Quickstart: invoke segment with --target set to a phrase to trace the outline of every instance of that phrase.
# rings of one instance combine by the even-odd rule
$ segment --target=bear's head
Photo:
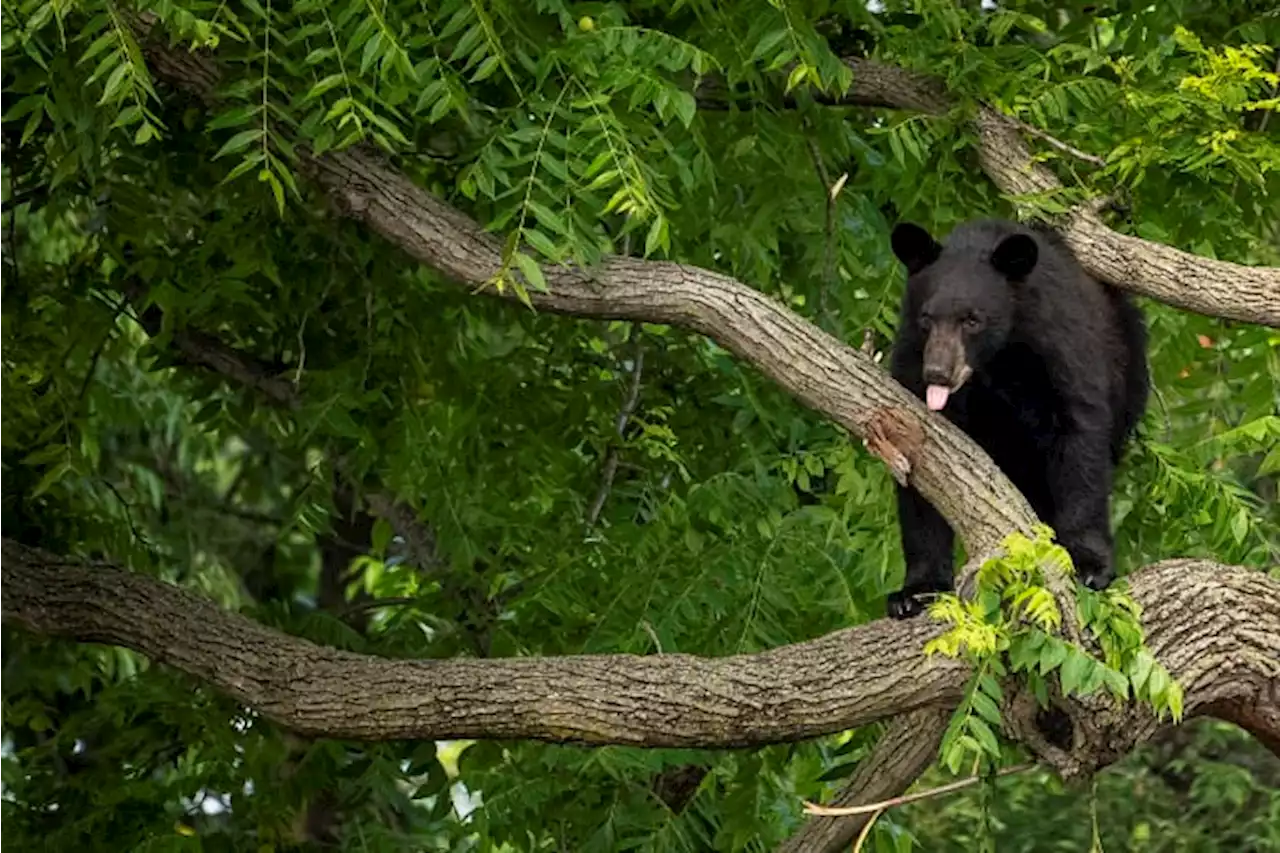
[[[1040,257],[1037,242],[1029,233],[1004,231],[986,242],[982,233],[966,234],[964,240],[951,239],[946,247],[938,243],[924,228],[907,222],[894,228],[891,241],[893,252],[908,270],[905,323],[924,338],[922,370],[928,407],[935,412],[944,408],[949,397],[1004,346],[1009,337],[1015,313],[1015,287],[1030,275]]]

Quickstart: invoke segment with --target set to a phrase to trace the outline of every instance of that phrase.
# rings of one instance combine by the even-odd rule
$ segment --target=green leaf
[[[757,44],[751,56],[753,62],[762,58],[771,53],[788,35],[788,31],[785,27],[780,29],[771,31],[765,34]]]
[[[275,198],[278,210],[283,214],[284,206],[284,193],[283,188],[279,180],[271,170],[264,169],[259,172],[259,180],[264,181],[269,185]]]
[[[998,727],[1001,723],[1001,715],[998,707],[991,697],[980,691],[976,691],[971,695],[972,706],[981,718]]]
[[[243,150],[253,143],[262,139],[264,132],[261,127],[254,127],[238,133],[225,143],[214,156],[214,160],[218,159],[225,155],[237,153]]]
[[[123,59],[112,71],[105,84],[103,93],[97,104],[101,106],[111,102],[117,98],[124,85],[125,78],[131,69],[127,59]]]
[[[497,56],[489,56],[483,61],[472,75],[470,79],[472,83],[480,82],[489,78],[500,67],[501,59]]]
[[[1248,534],[1250,523],[1249,515],[1246,509],[1240,508],[1234,516],[1231,523],[1231,532],[1236,543],[1239,544],[1243,542]]]
[[[525,240],[537,251],[544,257],[550,260],[557,260],[559,257],[559,253],[554,243],[545,235],[535,229],[526,228],[522,233]]]
[[[1156,662],[1153,656],[1144,649],[1136,655],[1130,667],[1129,678],[1133,685],[1135,692],[1143,693]]]
[[[343,84],[346,78],[344,74],[340,73],[334,73],[323,78],[311,87],[301,100],[300,104],[304,105],[320,97],[327,92],[336,87]]]
[[[1070,647],[1055,637],[1048,637],[1040,651],[1039,658],[1039,672],[1046,675],[1051,671],[1058,668],[1067,660],[1071,653]]]
[[[371,535],[371,548],[373,553],[385,557],[389,545],[394,534],[394,530],[386,518],[379,516],[374,523]]]
[[[1059,673],[1060,681],[1063,692],[1068,695],[1078,694],[1085,684],[1090,675],[1094,663],[1083,654],[1074,649],[1070,649]]]
[[[672,92],[674,110],[686,128],[691,125],[696,113],[697,107],[696,101],[693,95],[683,90],[677,90]]]
[[[982,751],[995,760],[1000,757],[1000,748],[998,740],[994,733],[984,720],[978,717],[971,717],[968,721],[968,728],[974,738],[980,746]]]
[[[547,292],[546,282],[540,266],[533,258],[522,252],[516,252],[514,256],[517,265],[528,281],[534,288],[542,292]]]
[[[215,130],[242,125],[259,114],[261,104],[240,104],[215,116],[206,126],[208,130]]]
[[[669,242],[667,234],[667,219],[659,214],[651,223],[646,236],[644,253],[646,257],[650,256],[660,247],[669,249]]]

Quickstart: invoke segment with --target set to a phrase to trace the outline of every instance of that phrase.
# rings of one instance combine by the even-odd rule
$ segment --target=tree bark
[[[748,746],[812,738],[917,710],[947,711],[963,694],[967,665],[941,656],[921,658],[921,648],[944,627],[926,620],[883,620],[757,654],[711,658],[688,655],[600,655],[503,659],[389,660],[317,646],[222,610],[204,598],[141,574],[54,555],[5,539],[1,599],[4,621],[44,634],[124,646],[202,680],[287,728],[308,736],[374,740],[400,739],[519,738],[583,744],[715,748]],[[1132,578],[1132,593],[1143,609],[1149,648],[1184,688],[1186,714],[1212,713],[1260,727],[1263,738],[1280,739],[1275,710],[1280,682],[1280,583],[1261,572],[1203,561],[1175,560],[1151,565]],[[1041,753],[1061,767],[1088,772],[1121,756],[1160,725],[1144,706],[1122,705],[1077,729],[1076,745],[1061,755]]]
[[[855,727],[915,706],[955,704],[963,686],[965,665],[942,657],[922,662],[919,649],[942,627],[923,620],[877,622],[760,654],[711,659],[688,655],[597,655],[570,657],[396,661],[338,651],[276,632],[170,584],[103,564],[88,565],[5,540],[1,600],[5,620],[44,634],[125,646],[195,676],[299,734],[364,740],[484,738],[525,738],[561,742],[646,746],[729,747],[795,740]]]

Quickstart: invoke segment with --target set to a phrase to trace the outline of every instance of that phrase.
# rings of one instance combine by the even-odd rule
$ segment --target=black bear
[[[1088,276],[1063,241],[1052,231],[1027,228],[1002,220],[978,220],[955,228],[942,246],[922,227],[902,223],[892,233],[892,249],[909,274],[891,359],[892,377],[974,439],[1024,495],[1070,554],[1081,582],[1102,589],[1114,578],[1109,506],[1113,472],[1125,443],[1144,413],[1149,391],[1145,324],[1141,313],[1122,292]],[[889,616],[908,618],[923,610],[922,594],[953,588],[953,532],[942,516],[913,487],[898,487],[899,518],[906,568],[904,588],[888,597]]]

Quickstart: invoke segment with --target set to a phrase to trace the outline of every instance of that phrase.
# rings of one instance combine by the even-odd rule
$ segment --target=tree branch
[[[196,677],[299,734],[365,740],[483,738],[522,738],[558,742],[656,747],[737,747],[803,739],[844,730],[913,710],[947,709],[961,698],[968,666],[945,657],[921,658],[920,649],[944,627],[924,620],[883,620],[757,654],[710,658],[687,655],[614,655],[466,660],[389,660],[326,648],[267,628],[173,585],[110,566],[63,558],[4,539],[1,599],[4,620],[39,633],[125,646]],[[1151,565],[1132,578],[1133,596],[1143,606],[1149,649],[1184,687],[1186,713],[1242,714],[1276,705],[1280,686],[1280,583],[1261,572],[1191,559]],[[1074,760],[1108,763],[1153,733],[1159,725],[1144,707],[1122,706],[1098,722]]]
[[[1106,225],[1094,210],[1085,205],[1071,212],[1058,228],[1087,271],[1100,280],[1196,313],[1280,327],[1280,268],[1246,266],[1199,256],[1164,245],[1118,233]],[[1062,184],[1048,168],[1035,161],[1020,132],[1036,136],[1069,155],[1095,163],[1102,159],[1080,151],[981,102],[974,116],[982,168],[1006,196],[1044,193],[1062,189]],[[962,104],[937,78],[870,60],[849,57],[843,61],[855,73],[849,91],[839,97],[820,96],[818,100],[829,105],[885,107],[939,116]],[[734,102],[735,96],[718,80],[708,80],[696,90],[701,109],[713,109]]]
[[[923,709],[900,716],[893,721],[869,754],[858,765],[854,774],[828,805],[847,806],[879,801],[902,794],[935,761],[951,714],[950,709]],[[777,853],[832,853],[845,848],[874,816],[868,814],[843,817],[810,817],[801,828],[777,847]]]
[[[586,526],[588,530],[595,526],[610,492],[619,463],[621,448],[626,428],[639,400],[644,359],[644,350],[641,324],[633,324],[628,341],[632,344],[632,362],[631,378],[627,395],[615,421],[616,441],[610,441],[602,468],[600,485],[587,513]]]
[[[1084,205],[1069,213],[1059,230],[1087,271],[1100,280],[1193,312],[1280,327],[1280,268],[1251,267],[1199,256],[1147,240],[1120,234],[1107,226],[1092,207]],[[979,155],[983,170],[1007,196],[1045,193],[1063,188],[1061,183],[1048,168],[1036,162],[1021,135],[1022,123],[980,103],[974,121],[979,137]],[[955,104],[954,99],[942,95],[941,83],[906,72],[886,78],[878,64],[864,60],[847,60],[855,75],[854,89],[862,95],[845,101],[849,103],[864,103],[868,88],[890,106],[939,114]]]
[[[44,634],[125,646],[196,677],[286,727],[305,735],[371,740],[402,739],[519,738],[592,744],[727,747],[794,740],[850,728],[911,708],[959,701],[966,666],[946,658],[921,662],[918,651],[941,627],[922,620],[907,622],[884,620],[764,653],[712,659],[685,655],[595,655],[572,657],[391,661],[324,647],[269,629],[175,586],[107,565],[66,559],[4,539],[1,598],[4,620]]]

